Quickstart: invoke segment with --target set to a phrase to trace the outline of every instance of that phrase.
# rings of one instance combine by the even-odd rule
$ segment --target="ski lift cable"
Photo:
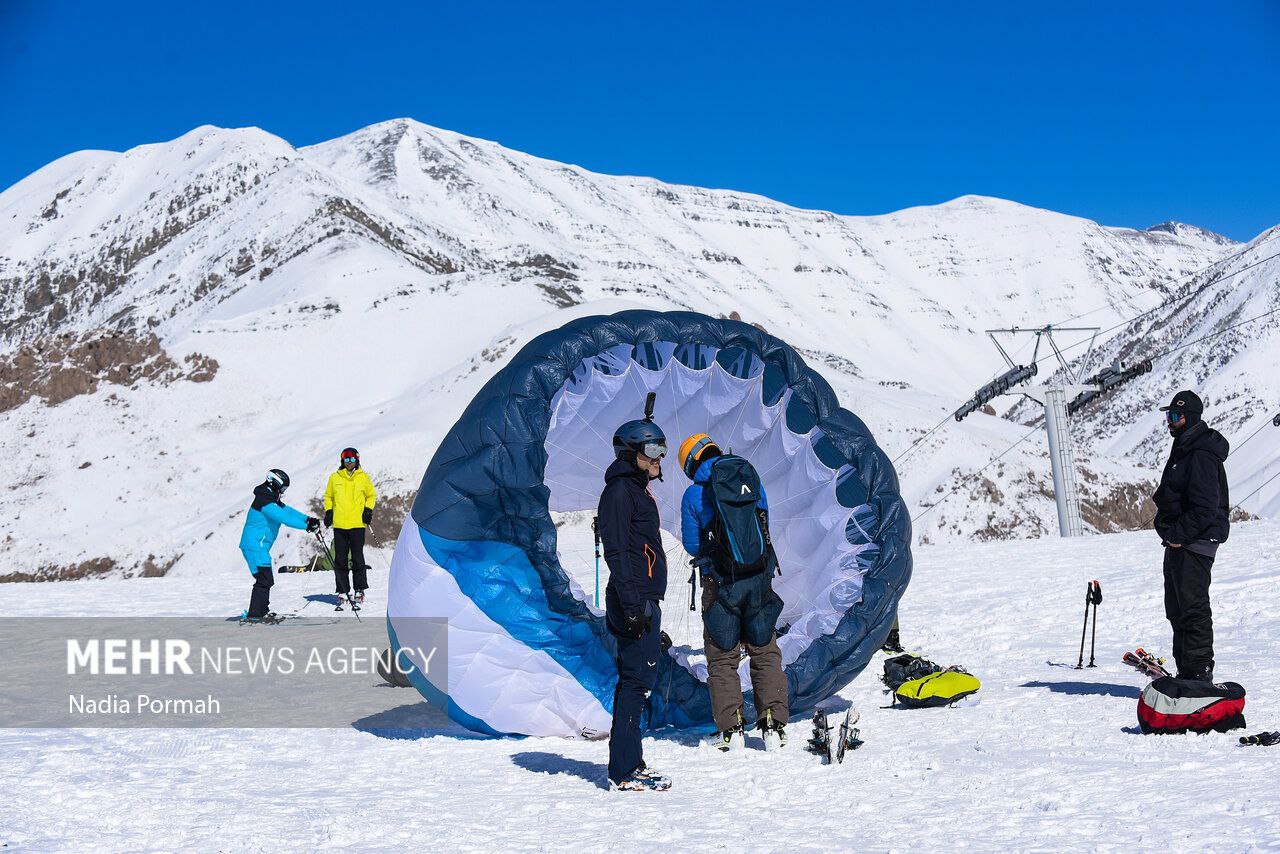
[[[1241,509],[1242,505],[1278,477],[1280,477],[1280,471],[1278,471],[1261,484],[1254,490],[1239,501],[1235,505],[1232,509],[1237,510]]]
[[[1034,434],[1041,430],[1041,425],[1037,423],[1026,433],[1007,447],[1000,453],[991,459],[979,469],[971,474],[962,476],[959,482],[941,498],[922,510],[911,519],[913,524],[922,518],[957,492],[970,480],[980,475],[993,465]]]
[[[1137,367],[1146,366],[1146,370],[1136,370],[1130,379],[1149,371],[1152,363],[1176,351],[1190,347],[1231,331],[1240,327],[1280,312],[1280,307],[1233,324],[1225,328],[1165,350],[1144,359]],[[1114,390],[1119,385],[1115,385],[1084,400],[1078,398],[1070,404],[1069,412],[1075,411]]]
[[[1197,295],[1209,286],[1243,273],[1266,262],[1280,257],[1280,251],[1274,254],[1258,260],[1238,269],[1215,278],[1208,282],[1194,293],[1176,297],[1138,314],[1100,332],[1088,339],[1084,339],[1062,347],[1060,351],[1065,352],[1078,348],[1095,337],[1100,337],[1126,326],[1179,299]],[[1046,361],[1054,356],[1041,357],[1038,362]],[[1159,356],[1152,356],[1153,360]],[[1171,350],[1159,355],[1164,355]]]
[[[1221,267],[1242,257],[1249,252],[1280,238],[1280,229],[1275,234],[1255,243],[1247,244],[1235,253],[1212,263],[1200,269],[1173,279],[1173,284],[1194,280],[1198,276],[1208,273],[1215,268]],[[1110,307],[1110,305],[1102,305],[1078,314],[1059,322],[1054,326],[1060,326]],[[1169,297],[1142,314],[1150,313],[1179,299],[1176,295]],[[1220,279],[1211,277],[1201,288],[1196,290],[1195,296]]]
[[[1233,271],[1212,278],[1193,293],[1170,298],[1155,306],[1091,336],[1060,348],[1060,353],[1075,349],[1084,344],[1086,340],[1092,340],[1128,325],[1177,300],[1198,295],[1210,286],[1245,272],[1280,256],[1280,251]],[[1152,362],[1173,352],[1220,335],[1240,326],[1276,313],[1279,309],[1275,309],[1200,338],[1150,357]],[[895,465],[940,429],[952,416],[948,415],[926,433],[917,439],[891,461]],[[1246,252],[1280,238],[1280,232],[1275,236],[1246,247],[1236,254],[1183,278],[1190,278],[1236,259]],[[1035,361],[1034,365],[1056,357],[1051,354]],[[1061,322],[1065,323],[1086,315],[1091,311]],[[1000,375],[996,374],[993,380]]]
[[[949,421],[954,419],[954,410],[951,410],[936,424],[927,432],[913,442],[905,449],[892,459],[891,463],[896,466],[898,462],[907,456],[917,447],[935,433]],[[1031,342],[1030,338],[1012,355],[1016,358]],[[1006,371],[997,371],[988,382],[989,383],[1000,377]]]
[[[1216,337],[1248,324],[1275,314],[1280,311],[1280,307],[1271,310],[1231,325],[1222,329],[1193,340],[1170,348],[1148,358],[1154,361],[1175,352]]]
[[[1266,427],[1275,425],[1275,418],[1268,418],[1246,438],[1230,449],[1233,454],[1246,444]],[[1280,418],[1279,414],[1276,418]]]
[[[942,419],[927,432],[912,443],[898,455],[891,460],[891,463],[896,466],[898,462],[909,454],[914,449],[926,440],[954,417],[950,410]]]

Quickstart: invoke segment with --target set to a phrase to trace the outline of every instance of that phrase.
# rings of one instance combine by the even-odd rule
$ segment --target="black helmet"
[[[360,466],[360,460],[359,453],[354,447],[348,447],[343,449],[340,455],[340,466],[345,464],[348,459],[354,458],[357,468]]]
[[[613,437],[613,445],[617,458],[628,458],[637,453],[642,453],[649,458],[661,458],[667,454],[666,437],[662,430],[650,420],[634,420],[625,423],[618,428]]]
[[[274,491],[277,496],[282,495],[286,490],[290,484],[290,479],[286,472],[280,469],[271,469],[266,476],[266,484]]]

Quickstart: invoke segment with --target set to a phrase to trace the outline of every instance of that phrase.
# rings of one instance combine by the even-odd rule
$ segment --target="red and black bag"
[[[1246,727],[1243,711],[1245,704],[1245,689],[1235,682],[1216,683],[1194,680],[1184,680],[1168,676],[1156,679],[1144,689],[1139,699],[1137,714],[1143,734],[1224,731]]]

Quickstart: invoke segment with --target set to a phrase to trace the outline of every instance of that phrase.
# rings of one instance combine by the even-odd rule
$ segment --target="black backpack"
[[[903,683],[944,671],[941,666],[920,656],[909,653],[906,653],[884,659],[882,681],[891,691],[896,691]]]
[[[713,513],[713,521],[706,534],[710,554],[717,572],[732,579],[752,576],[778,567],[768,530],[767,511],[759,505],[762,491],[759,475],[749,461],[741,457],[729,454],[720,456],[713,461],[709,478],[704,488]]]

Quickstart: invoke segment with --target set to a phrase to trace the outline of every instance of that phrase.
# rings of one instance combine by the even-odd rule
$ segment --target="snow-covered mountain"
[[[1280,479],[1267,481],[1280,473],[1280,430],[1271,423],[1280,406],[1280,228],[1273,228],[1228,256],[1222,262],[1171,292],[1163,306],[1132,322],[1078,363],[1084,377],[1116,362],[1131,365],[1153,358],[1152,373],[1082,410],[1075,426],[1091,453],[1122,457],[1144,466],[1162,465],[1168,444],[1159,407],[1166,404],[1174,392],[1188,387],[1205,398],[1207,420],[1233,441],[1227,468],[1234,503],[1257,491],[1247,505],[1252,511],[1273,516],[1280,512]]]
[[[291,471],[297,505],[318,493],[342,446],[356,444],[392,503],[380,522],[390,532],[440,438],[481,384],[527,339],[574,317],[642,306],[739,314],[800,347],[895,457],[1000,368],[983,330],[992,326],[1038,325],[1090,311],[1089,324],[1107,327],[1164,302],[1193,273],[1240,252],[1241,246],[1192,226],[1168,223],[1141,232],[976,196],[877,217],[849,217],[791,207],[754,195],[592,173],[407,120],[394,120],[304,149],[259,130],[201,127],[171,142],[119,152],[83,152],[60,159],[0,194],[0,452],[16,462],[11,489],[0,494],[0,552],[10,559],[0,577],[65,576],[106,571],[239,571],[234,543],[249,490],[270,465]],[[919,522],[922,538],[1032,536],[1055,529],[1043,441],[1027,441]],[[921,509],[1026,431],[1017,420],[979,415],[937,431],[899,462],[906,497]],[[1096,529],[1134,526],[1155,445],[1108,446],[1109,423],[1089,421],[1086,487]],[[1240,376],[1275,375],[1274,349],[1240,352]],[[1202,292],[1206,305],[1239,287],[1239,277]],[[1116,348],[1150,330],[1121,330],[1109,343]],[[1252,444],[1274,448],[1274,438],[1260,435]]]

